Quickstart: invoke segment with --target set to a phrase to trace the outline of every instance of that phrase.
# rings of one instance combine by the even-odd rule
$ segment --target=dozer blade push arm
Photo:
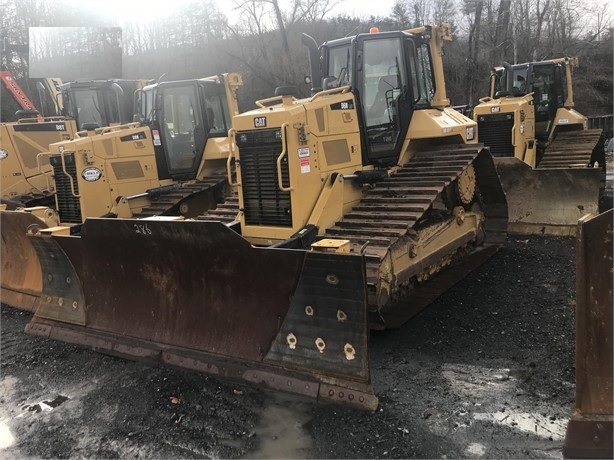
[[[256,248],[220,222],[87,219],[79,237],[33,236],[43,271],[43,292],[40,306],[26,331],[33,334],[92,347],[98,351],[130,358],[158,362],[324,400],[374,410],[377,404],[370,382],[367,345],[367,319],[364,260],[362,256],[305,251]]]

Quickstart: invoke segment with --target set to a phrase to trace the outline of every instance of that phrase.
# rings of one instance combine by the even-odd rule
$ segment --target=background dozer
[[[221,188],[226,182],[226,166],[229,150],[227,138],[231,117],[238,114],[236,91],[242,84],[242,77],[235,72],[201,79],[161,82],[146,86],[135,94],[135,122],[89,131],[88,135],[50,146],[49,160],[53,168],[53,176],[57,190],[57,209],[61,224],[81,224],[86,217],[114,216],[125,217],[144,217],[158,215],[173,215],[194,216],[212,206],[212,188]]]
[[[19,119],[18,123],[0,123],[0,202],[10,208],[28,205],[53,205],[53,190],[50,190],[37,161],[37,154],[47,150],[50,143],[71,138],[76,131],[75,124],[58,117],[60,106],[47,110],[48,103],[62,100],[57,95],[62,80],[48,78],[49,86],[38,81],[37,86],[40,107],[40,112],[9,71],[3,69],[0,73],[0,80],[21,108],[16,114]],[[42,167],[49,170],[49,164]]]
[[[507,197],[509,212],[509,231],[515,233],[544,233],[564,235],[574,235],[578,220],[585,214],[598,212],[600,194],[604,187],[605,160],[602,129],[587,129],[588,119],[574,109],[572,69],[578,65],[577,58],[562,58],[512,65],[505,63],[491,72],[490,96],[481,99],[472,115],[478,124],[478,140],[488,146],[494,158]]]
[[[80,237],[42,234],[31,236],[43,266],[43,292],[38,310],[26,329],[31,334],[93,347],[102,352],[177,366],[324,400],[373,410],[378,405],[370,380],[368,353],[368,327],[397,327],[495,251],[504,240],[507,217],[505,198],[489,151],[474,141],[475,122],[450,108],[443,76],[442,46],[451,36],[447,25],[393,32],[362,34],[325,43],[320,48],[308,37],[313,86],[311,98],[297,100],[289,87],[280,88],[277,96],[256,102],[257,109],[233,117],[227,174],[238,190],[240,235],[223,208],[186,220],[86,219]]]
[[[40,207],[17,211],[1,212],[2,250],[1,290],[3,303],[30,311],[36,308],[41,289],[40,265],[27,234],[36,231],[56,231],[77,234],[85,217],[144,217],[156,215],[196,215],[222,201],[227,191],[226,166],[229,149],[227,138],[231,117],[239,112],[235,90],[243,83],[240,75],[233,73],[201,79],[155,83],[136,91],[139,122],[97,128],[104,120],[98,104],[87,104],[93,96],[77,93],[71,98],[65,98],[65,108],[77,107],[88,116],[83,125],[87,129],[71,140],[52,144],[46,157],[53,173],[47,177],[56,190],[56,209]],[[235,204],[232,211],[236,215],[239,207]]]
[[[47,178],[52,169],[47,157],[40,157],[39,153],[48,152],[50,144],[74,138],[79,129],[107,126],[132,121],[133,94],[136,89],[143,86],[144,81],[130,80],[102,80],[61,83],[58,79],[53,79],[50,85],[37,84],[40,102],[40,110],[32,103],[13,78],[7,86],[15,98],[21,105],[23,110],[18,112],[19,121],[0,124],[0,146],[1,200],[10,209],[20,206],[53,206],[55,201],[54,196],[54,184]]]

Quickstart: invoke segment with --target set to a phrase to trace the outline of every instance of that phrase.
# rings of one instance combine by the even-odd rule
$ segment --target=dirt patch
[[[372,334],[370,348],[372,379],[381,405],[375,413],[321,404],[295,397],[279,395],[246,386],[226,383],[198,374],[125,361],[73,346],[26,335],[23,330],[31,315],[3,306],[1,315],[0,458],[129,458],[560,458],[563,437],[574,399],[574,351],[575,239],[543,237],[509,238],[503,249],[401,329]]]

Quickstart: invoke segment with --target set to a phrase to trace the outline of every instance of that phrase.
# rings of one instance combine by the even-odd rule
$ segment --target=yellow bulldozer
[[[23,110],[18,111],[18,122],[0,123],[0,164],[1,184],[0,199],[10,208],[54,205],[54,184],[47,179],[52,170],[47,157],[41,157],[40,154],[48,151],[50,144],[62,141],[73,139],[79,129],[106,126],[132,121],[133,92],[145,84],[143,80],[106,80],[78,81],[63,83],[57,79],[46,79],[47,85],[37,81],[41,110],[37,109],[13,79],[7,85],[15,98],[22,106]],[[54,108],[46,108],[50,99]]]
[[[79,107],[80,113],[87,116],[74,139],[51,144],[48,153],[40,154],[51,167],[51,173],[45,176],[55,191],[56,208],[36,207],[20,211],[4,211],[0,212],[2,239],[1,295],[4,303],[32,311],[37,308],[41,291],[40,264],[27,233],[42,231],[56,231],[68,234],[78,234],[86,217],[108,217],[142,218],[150,216],[175,215],[194,216],[214,206],[226,197],[226,165],[229,149],[227,138],[231,117],[238,113],[236,89],[243,84],[240,74],[232,73],[202,79],[162,82],[145,86],[134,94],[137,107],[136,122],[103,127],[98,127],[106,121],[98,109],[103,104],[88,104],[92,96],[65,98],[66,108]],[[239,208],[228,211],[237,214]]]
[[[481,99],[473,111],[473,116],[478,125],[478,140],[490,148],[507,197],[509,213],[509,231],[513,233],[574,235],[578,220],[587,213],[598,213],[599,199],[605,185],[605,159],[602,129],[588,129],[588,119],[574,109],[573,86],[573,69],[578,66],[578,59],[569,57],[511,65],[506,63],[490,72],[490,96]]]
[[[8,208],[29,205],[49,205],[53,203],[53,190],[50,190],[41,169],[49,169],[49,165],[38,165],[37,154],[47,150],[49,144],[71,138],[76,131],[74,123],[58,116],[61,107],[57,106],[53,109],[39,111],[15,79],[10,71],[3,69],[0,73],[0,80],[22,109],[15,113],[19,119],[17,123],[0,123],[0,202]],[[41,108],[47,107],[46,103],[50,101],[60,103],[61,99],[58,95],[61,79],[45,79],[36,83]]]
[[[310,52],[312,97],[297,99],[293,87],[279,87],[276,96],[256,102],[257,108],[233,117],[226,174],[238,192],[238,215],[226,212],[232,201],[193,219],[86,219],[79,237],[44,231],[30,237],[42,262],[43,288],[40,304],[26,330],[30,334],[88,346],[105,353],[175,366],[322,400],[372,410],[377,406],[369,372],[368,345],[369,328],[396,328],[491,255],[506,239],[507,210],[505,198],[489,150],[476,142],[476,123],[449,107],[443,74],[442,47],[452,37],[447,24],[401,31],[368,33],[327,42],[319,47],[311,37],[302,36]]]
[[[227,138],[231,117],[239,113],[236,92],[242,84],[242,77],[235,72],[201,79],[161,82],[146,86],[135,94],[136,113],[134,122],[90,131],[70,142],[60,142],[50,146],[49,158],[57,191],[57,208],[60,223],[81,224],[86,217],[139,217],[170,215],[194,216],[216,205],[212,191],[223,187],[226,182],[226,164],[229,150]]]
[[[47,117],[39,118],[33,114],[12,123],[0,123],[0,149],[1,199],[3,204],[12,209],[21,206],[52,205],[54,201],[54,190],[49,185],[44,172],[50,172],[50,164],[38,164],[38,154],[46,151],[50,143],[70,139],[76,132],[75,123],[62,117]]]

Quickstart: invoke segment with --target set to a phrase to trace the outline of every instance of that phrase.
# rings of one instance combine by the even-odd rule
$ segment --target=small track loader
[[[490,148],[507,197],[509,213],[509,231],[513,233],[574,235],[579,219],[589,213],[597,213],[600,197],[605,185],[605,159],[602,129],[588,129],[588,119],[574,109],[572,69],[578,65],[577,57],[556,59],[512,65],[506,64],[491,71],[490,97],[482,98],[473,111],[478,127],[478,140]]]
[[[79,237],[40,233],[31,237],[42,264],[43,291],[40,305],[26,330],[31,334],[88,346],[105,353],[171,365],[335,403],[374,410],[377,405],[370,378],[368,351],[369,328],[397,327],[496,251],[506,237],[507,211],[505,199],[490,152],[475,140],[476,123],[449,107],[443,75],[442,46],[451,36],[447,24],[404,31],[362,34],[317,45],[309,36],[302,37],[310,50],[312,97],[295,99],[292,87],[279,88],[276,96],[256,102],[256,109],[233,117],[227,170],[228,180],[238,191],[238,215],[226,212],[231,202],[189,220],[86,219]]]

